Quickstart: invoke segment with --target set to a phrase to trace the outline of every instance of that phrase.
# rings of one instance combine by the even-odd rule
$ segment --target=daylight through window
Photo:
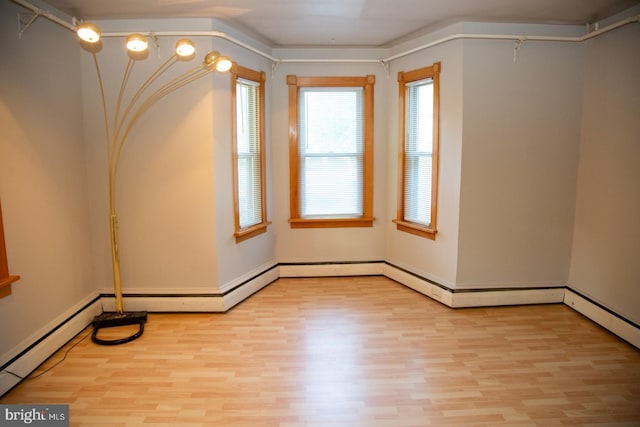
[[[264,172],[264,73],[254,71],[235,65],[232,70],[232,90],[235,108],[233,124],[234,144],[233,156],[234,184],[234,192],[235,236],[240,241],[261,233],[265,231],[268,224],[266,217]]]
[[[290,130],[291,220],[292,227],[331,227],[372,226],[372,144],[373,76],[363,77],[303,77],[289,76],[290,98]]]
[[[400,122],[399,161],[399,199],[398,214],[395,222],[399,230],[434,239],[436,232],[439,149],[439,82],[440,62],[431,66],[408,72],[398,73],[401,124]]]

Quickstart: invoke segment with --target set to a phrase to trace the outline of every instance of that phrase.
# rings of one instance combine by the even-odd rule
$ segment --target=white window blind
[[[406,84],[406,123],[404,185],[404,212],[405,220],[430,227],[431,218],[432,188],[433,122],[434,90],[433,79],[430,78]]]
[[[236,121],[237,169],[239,225],[242,229],[262,222],[262,209],[261,174],[261,150],[259,114],[259,83],[238,78],[236,82]]]
[[[299,117],[300,195],[300,217],[305,218],[334,218],[359,217],[363,215],[363,89],[359,87],[317,88],[300,88],[299,101]]]

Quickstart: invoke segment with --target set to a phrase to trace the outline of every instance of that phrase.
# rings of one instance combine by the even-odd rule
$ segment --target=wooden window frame
[[[398,125],[399,129],[398,158],[398,191],[397,214],[396,219],[392,221],[396,224],[397,230],[433,240],[435,240],[437,232],[437,213],[440,137],[439,125],[440,107],[440,79],[441,63],[437,62],[430,66],[410,71],[398,73],[399,101],[399,114]],[[406,151],[405,150],[407,134],[406,121],[407,105],[406,107],[407,83],[421,80],[433,78],[434,92],[433,125],[433,146],[432,150],[431,213],[430,224],[427,226],[406,220],[404,208]]]
[[[234,208],[234,235],[237,244],[241,242],[266,232],[268,225],[272,224],[267,219],[267,209],[265,173],[266,166],[264,145],[265,143],[265,91],[266,73],[262,71],[256,71],[233,63],[232,67],[230,71],[231,77],[232,143],[232,173]],[[262,201],[261,214],[262,219],[260,223],[243,228],[240,225],[239,193],[238,182],[238,161],[237,136],[236,85],[238,78],[252,81],[258,83],[259,110],[258,117],[259,122],[258,126],[259,130],[260,151],[259,155],[260,161],[260,188]]]
[[[374,93],[375,75],[369,75],[362,77],[304,77],[292,75],[287,75],[287,83],[289,90],[289,144],[290,204],[290,216],[289,221],[291,228],[327,228],[350,227],[372,227],[374,219],[373,212],[373,141],[374,125],[373,121],[374,109],[373,99]],[[363,88],[363,127],[363,213],[361,217],[329,218],[302,218],[300,214],[299,161],[298,139],[299,117],[299,89],[305,87],[337,87],[359,87]]]
[[[1,202],[0,205],[0,298],[6,297],[11,294],[11,284],[19,280],[21,276],[14,275],[10,275],[9,272],[6,248],[5,244],[4,229],[2,215]]]

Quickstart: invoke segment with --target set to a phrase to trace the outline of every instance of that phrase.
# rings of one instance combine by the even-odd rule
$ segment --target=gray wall
[[[272,86],[272,153],[273,159],[271,173],[273,177],[275,209],[273,218],[277,237],[277,258],[279,262],[363,261],[384,260],[384,235],[387,217],[386,171],[387,119],[389,112],[386,101],[388,86],[388,81],[382,66],[374,63],[282,63],[278,68],[270,82]],[[375,219],[373,227],[349,228],[291,229],[288,221],[290,212],[289,173],[289,160],[288,87],[286,83],[286,75],[313,76],[364,76],[372,74],[376,76],[374,91],[374,187],[373,214]],[[297,58],[304,54],[319,57],[327,53],[320,50],[301,52],[288,50],[277,54],[290,55]],[[355,52],[343,52],[349,57],[359,53]]]
[[[231,155],[230,74],[213,73],[160,99],[135,123],[125,142],[118,175],[117,194],[123,288],[125,292],[193,293],[212,292],[230,286],[245,275],[275,261],[273,226],[267,233],[238,244],[234,240]],[[108,292],[112,289],[109,244],[105,137],[95,69],[90,53],[82,51],[82,68],[88,167],[91,171],[90,184],[92,236],[96,268],[96,282],[99,289]],[[240,64],[257,70],[270,71],[270,62],[222,39],[205,36],[193,38],[197,56],[189,63],[176,63],[150,86],[143,99],[171,77],[197,66],[209,50],[218,50]],[[109,115],[114,116],[116,98],[128,58],[124,50],[122,38],[105,39],[98,55],[108,101]],[[172,53],[177,38],[160,37],[158,51],[152,43],[148,57],[135,63],[124,97],[125,104],[144,82]],[[132,31],[138,28],[153,28],[157,31],[176,31],[188,25],[191,30],[226,30],[219,24],[207,19],[187,21],[116,21],[100,22],[103,31]],[[271,192],[269,188],[267,204],[271,207]]]
[[[640,29],[638,24],[632,24],[616,31],[586,42],[586,58],[584,66],[584,94],[583,98],[579,173],[572,260],[569,281],[571,287],[640,325],[640,93]]]
[[[20,280],[12,285],[13,294],[0,300],[0,362],[5,362],[57,324],[55,320],[75,305],[93,296],[95,292],[89,235],[87,186],[82,128],[82,103],[80,81],[79,51],[74,34],[41,17],[18,39],[16,14],[25,10],[4,0],[0,5],[0,187],[10,273],[22,276]]]
[[[515,64],[513,60],[513,41],[467,40],[464,44],[464,112],[459,255],[457,271],[457,288],[468,288],[546,286],[566,283],[570,261],[577,172],[582,86],[583,46],[579,44],[526,42],[521,48]]]
[[[388,180],[388,204],[389,220],[387,224],[386,257],[389,262],[444,285],[454,288],[456,284],[459,232],[461,161],[463,138],[463,41],[454,41],[398,59],[391,64],[391,74],[387,83],[389,87],[389,141],[387,154]],[[440,87],[440,159],[437,226],[438,232],[434,241],[397,230],[391,219],[396,218],[398,183],[398,93],[397,72],[408,71],[431,65],[436,62],[441,62]],[[432,34],[403,47],[408,50],[420,44],[430,42],[448,33],[462,31],[462,24],[457,24],[439,33]]]

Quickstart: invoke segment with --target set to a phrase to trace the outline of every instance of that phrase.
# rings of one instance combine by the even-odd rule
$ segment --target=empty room
[[[640,3],[635,0],[202,0],[198,1],[0,0],[0,425],[121,426],[640,426]]]

